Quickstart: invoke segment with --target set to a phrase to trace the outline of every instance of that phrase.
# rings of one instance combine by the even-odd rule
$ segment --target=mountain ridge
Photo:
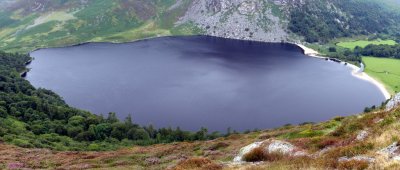
[[[7,4],[6,8],[0,9],[0,37],[4,43],[0,44],[0,49],[8,51],[30,51],[37,48],[48,47],[56,47],[87,42],[125,42],[160,36],[187,35],[208,35],[229,38],[270,42],[280,42],[284,41],[297,42],[323,43],[335,38],[372,34],[395,34],[399,27],[400,15],[390,10],[385,10],[385,5],[374,0],[365,1],[353,0],[346,2],[338,0],[226,0],[219,1],[215,0],[184,1],[180,0],[161,1],[157,0],[146,1],[140,0],[122,0],[114,1],[96,0],[79,0],[60,1],[38,0],[33,1],[21,0],[12,2],[4,0],[0,3]]]

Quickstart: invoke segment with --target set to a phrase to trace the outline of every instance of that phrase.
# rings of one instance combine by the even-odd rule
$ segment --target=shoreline
[[[345,62],[347,67],[351,68],[352,70],[351,74],[355,77],[373,84],[374,85],[379,89],[387,101],[388,100],[392,98],[392,96],[386,88],[384,84],[373,78],[363,71],[361,73],[361,68],[357,66],[350,63]],[[293,44],[295,45],[302,49],[304,54],[311,57],[322,59],[329,59],[329,57],[325,57],[319,56],[320,54],[319,52],[300,44]]]

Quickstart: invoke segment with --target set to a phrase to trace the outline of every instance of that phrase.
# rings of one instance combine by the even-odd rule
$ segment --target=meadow
[[[352,41],[338,42],[336,45],[340,47],[351,49],[353,50],[356,46],[362,47],[362,48],[366,47],[366,46],[371,44],[378,45],[396,45],[397,43],[393,40],[381,40],[377,39],[379,40],[362,40]]]
[[[400,91],[400,60],[398,59],[385,58],[367,57],[363,57],[363,59],[362,59],[366,66],[365,72],[379,81],[385,84],[386,88],[388,89],[391,94],[396,93]]]

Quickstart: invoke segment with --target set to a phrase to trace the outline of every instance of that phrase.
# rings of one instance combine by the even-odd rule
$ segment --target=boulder
[[[389,111],[400,105],[400,93],[397,94],[390,100],[389,101],[386,105],[386,111]]]
[[[240,149],[239,154],[235,157],[233,161],[236,162],[242,162],[243,156],[250,152],[251,151],[256,148],[261,147],[268,153],[280,153],[285,155],[297,157],[300,156],[308,156],[309,154],[303,150],[295,146],[288,142],[279,140],[277,140],[270,139],[260,142],[256,142],[246,146]]]
[[[243,156],[245,155],[254,149],[260,147],[263,142],[256,142],[251,144],[250,144],[240,149],[239,154],[235,157],[233,161],[236,162],[242,162]]]
[[[368,137],[368,131],[364,130],[360,131],[357,135],[356,140],[358,141],[362,141]]]

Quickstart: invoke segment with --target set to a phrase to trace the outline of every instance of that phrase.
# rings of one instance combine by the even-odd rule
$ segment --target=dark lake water
[[[35,58],[30,66],[31,70],[26,78],[36,87],[43,87],[54,91],[60,95],[72,106],[105,115],[109,112],[116,112],[121,119],[131,114],[135,122],[144,125],[152,124],[158,127],[180,127],[186,130],[197,130],[202,126],[212,130],[225,131],[229,127],[236,130],[258,129],[271,128],[290,123],[314,122],[327,120],[337,116],[344,116],[362,112],[366,106],[379,105],[385,99],[378,88],[368,82],[352,77],[350,68],[340,64],[310,57],[303,55],[301,49],[293,45],[242,41],[200,36],[191,37],[167,37],[122,44],[94,43],[79,46],[38,50],[30,54]]]

